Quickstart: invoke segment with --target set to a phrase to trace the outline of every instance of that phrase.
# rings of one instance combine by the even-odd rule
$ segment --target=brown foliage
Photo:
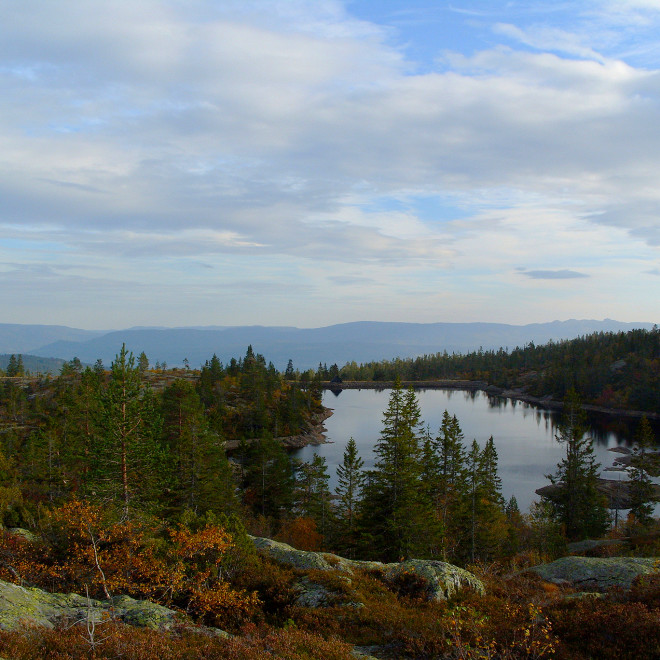
[[[52,660],[83,660],[110,658],[121,658],[125,660],[209,660],[265,660],[277,658],[289,660],[351,660],[350,647],[335,639],[326,640],[318,635],[293,629],[277,631],[252,627],[245,630],[242,637],[226,639],[204,634],[193,628],[182,628],[171,633],[164,633],[152,630],[132,628],[116,622],[110,622],[104,626],[100,634],[100,640],[92,646],[86,641],[80,626],[63,626],[55,630],[37,629],[28,629],[12,632],[0,632],[0,653],[15,660],[36,660],[47,657]]]
[[[282,526],[276,537],[279,540],[290,545],[299,550],[312,551],[317,551],[321,549],[323,541],[323,536],[317,532],[317,527],[316,523],[313,519],[305,517],[300,517],[293,520],[285,521]]]
[[[225,553],[232,551],[232,539],[222,528],[211,525],[195,532],[183,527],[173,530],[161,529],[154,525],[132,521],[110,520],[101,507],[80,501],[72,501],[46,514],[44,536],[50,543],[30,543],[4,535],[0,540],[0,556],[4,563],[0,568],[0,576],[14,582],[24,582],[55,591],[68,592],[89,590],[90,595],[103,598],[122,593],[181,608],[214,625],[237,625],[253,616],[259,603],[256,595],[233,589],[223,578],[221,566]]]
[[[555,631],[562,641],[562,657],[574,659],[587,658],[597,658],[601,660],[631,658],[660,658],[660,611],[652,609],[641,603],[620,603],[600,598],[588,597],[572,601],[564,601],[548,612]]]

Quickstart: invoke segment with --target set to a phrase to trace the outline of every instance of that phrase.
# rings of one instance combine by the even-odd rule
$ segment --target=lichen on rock
[[[408,574],[421,578],[426,585],[426,596],[428,600],[435,601],[446,600],[462,590],[469,589],[483,595],[485,591],[484,585],[478,578],[468,571],[445,562],[434,560],[427,560],[411,559],[398,563],[385,565],[384,577],[387,582],[393,582]]]
[[[612,587],[630,588],[634,579],[638,576],[657,572],[657,559],[651,558],[620,557],[606,558],[584,557],[570,556],[561,558],[553,562],[528,569],[538,574],[543,579],[554,584],[564,584],[582,588],[586,585],[598,590],[605,590]]]
[[[386,583],[392,584],[406,574],[413,573],[426,583],[426,595],[428,600],[444,600],[464,589],[470,589],[482,594],[486,592],[483,583],[470,572],[448,563],[434,560],[411,559],[403,562],[386,564],[374,561],[349,560],[336,555],[318,552],[298,550],[286,544],[265,538],[251,537],[256,547],[275,560],[297,569],[307,570],[336,571],[351,575],[355,570],[372,571],[380,573]],[[303,599],[305,602],[322,601],[322,597],[318,594],[318,598],[310,596]],[[312,607],[318,605],[306,605]]]
[[[113,617],[129,625],[164,630],[171,628],[179,617],[175,611],[149,601],[133,599],[127,596],[118,596],[111,600],[101,601],[74,594],[49,593],[37,588],[27,588],[0,580],[0,630],[15,630],[24,625],[53,628],[62,621],[79,622],[91,620],[99,622]]]

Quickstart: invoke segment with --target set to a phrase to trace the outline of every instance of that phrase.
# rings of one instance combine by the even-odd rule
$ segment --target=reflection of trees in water
[[[535,417],[538,427],[554,433],[560,418],[560,414],[555,411],[546,410],[537,408],[535,411]]]
[[[587,420],[590,435],[596,445],[606,447],[612,444],[621,444],[627,446],[633,446],[636,432],[640,419],[599,412],[587,411]],[[555,433],[561,417],[561,411],[545,409],[532,403],[485,394],[488,406],[492,409],[505,410],[510,406],[512,411],[522,410],[523,418],[533,413],[538,426]],[[653,429],[657,445],[660,449],[660,420],[652,420],[651,425]]]
[[[497,396],[487,395],[487,402],[489,407],[495,409],[505,409],[508,405],[509,399]]]

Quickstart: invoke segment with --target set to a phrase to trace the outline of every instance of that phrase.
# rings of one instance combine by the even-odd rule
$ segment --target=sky
[[[47,323],[101,330],[134,326],[271,325],[314,327],[359,320],[427,322],[485,321],[518,324],[582,318],[658,322],[660,311],[660,0],[505,1],[357,0],[0,0],[0,322]]]

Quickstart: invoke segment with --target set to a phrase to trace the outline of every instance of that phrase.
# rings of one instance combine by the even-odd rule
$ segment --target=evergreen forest
[[[518,389],[526,394],[537,397],[550,397],[561,402],[570,390],[578,392],[583,403],[611,409],[625,409],[660,414],[660,330],[657,326],[650,330],[639,329],[627,332],[609,333],[600,332],[572,339],[540,345],[530,344],[512,349],[480,350],[465,354],[450,354],[443,352],[410,359],[399,359],[361,364],[351,362],[338,370],[343,379],[360,381],[393,381],[397,375],[404,381],[429,381],[441,379],[462,379],[480,381],[505,389]]]

